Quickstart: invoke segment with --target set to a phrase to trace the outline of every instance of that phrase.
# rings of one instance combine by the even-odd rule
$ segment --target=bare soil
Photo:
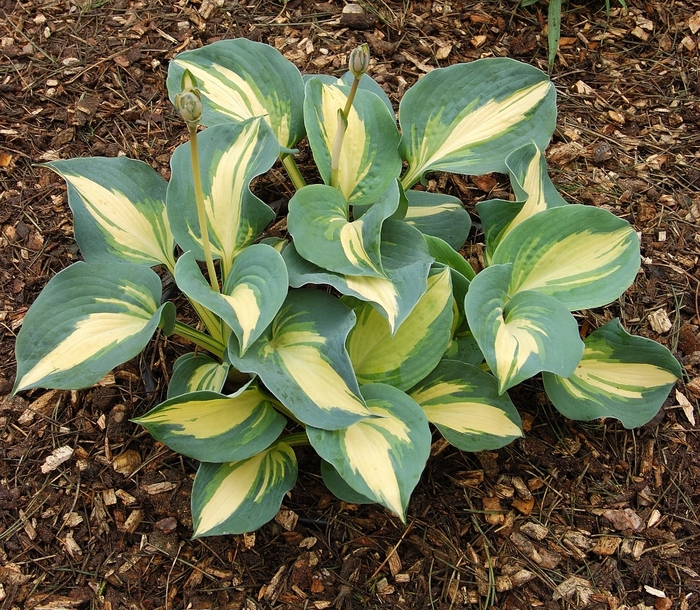
[[[633,432],[612,421],[581,423],[565,420],[548,403],[537,379],[512,394],[526,423],[527,437],[497,452],[465,454],[436,440],[432,457],[411,502],[406,525],[379,507],[348,505],[333,498],[322,485],[314,455],[300,453],[301,476],[276,520],[252,535],[191,540],[189,498],[195,468],[128,421],[160,401],[177,346],[160,337],[143,355],[94,388],[78,392],[35,391],[8,400],[14,376],[13,341],[29,305],[50,277],[77,259],[64,183],[37,163],[60,158],[125,155],[146,161],[168,178],[170,153],[187,135],[166,97],[166,65],[178,52],[223,38],[246,37],[274,45],[304,72],[342,73],[347,52],[366,40],[377,60],[371,71],[396,104],[415,79],[437,67],[489,56],[510,56],[546,69],[546,3],[524,8],[499,0],[394,1],[360,2],[363,14],[342,13],[344,2],[200,0],[169,2],[149,0],[0,0],[0,497],[0,607],[5,608],[195,609],[380,608],[424,609],[700,608],[700,448],[697,401],[700,396],[700,225],[700,86],[699,82],[700,2],[664,1],[564,3],[561,46],[552,75],[559,94],[558,128],[548,153],[553,178],[569,201],[603,207],[632,222],[642,237],[643,263],[636,282],[612,307],[582,313],[584,327],[594,328],[619,315],[628,330],[663,342],[684,365],[685,375],[656,419]],[[484,198],[508,195],[504,176],[474,177],[435,176],[433,185],[459,196],[470,211]],[[257,188],[263,198],[280,191],[281,171]],[[482,250],[476,235],[467,254],[476,266]]]

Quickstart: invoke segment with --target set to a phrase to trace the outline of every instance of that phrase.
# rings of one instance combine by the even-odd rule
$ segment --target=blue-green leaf
[[[453,318],[453,299],[450,273],[447,268],[433,270],[428,279],[428,289],[392,337],[391,329],[386,320],[368,303],[356,303],[357,323],[348,336],[347,346],[354,370],[361,384],[384,383],[406,390],[423,378],[436,366],[450,343]]]
[[[612,417],[620,420],[626,428],[633,428],[645,424],[656,415],[682,371],[678,362],[665,347],[649,339],[628,334],[622,327],[618,319],[614,319],[595,331],[584,340],[585,347],[581,361],[572,375],[566,378],[551,374],[544,374],[545,389],[556,408],[567,417],[577,420],[588,420],[605,417]]]
[[[458,251],[464,244],[468,236],[471,226],[471,218],[460,200],[455,197],[438,193],[412,190],[405,191],[408,202],[408,207],[404,219],[410,224],[426,235],[437,237],[447,243],[453,250]]]
[[[142,351],[163,319],[172,317],[172,311],[166,316],[166,311],[175,308],[170,302],[160,306],[161,284],[158,275],[147,267],[131,263],[93,264],[78,262],[65,269],[51,279],[27,313],[16,343],[16,353],[18,366],[14,392],[36,387],[45,387],[61,389],[77,389],[93,385],[116,366],[132,358]]]
[[[494,265],[512,263],[513,271],[508,293],[512,295],[525,291],[533,291],[554,297],[572,311],[606,305],[621,295],[633,282],[640,266],[639,239],[635,231],[626,221],[601,208],[578,205],[566,205],[545,210],[525,220],[510,231],[496,249],[492,261]]]
[[[205,354],[190,353],[179,357],[174,364],[167,392],[167,398],[171,399],[184,394],[200,391],[220,392],[224,385],[230,368],[228,364],[221,364]]]
[[[405,512],[411,493],[417,484],[430,452],[431,435],[425,415],[418,405],[407,395],[394,387],[382,384],[371,384],[363,387],[362,392],[374,417],[365,419],[342,430],[329,431],[311,427],[306,428],[309,441],[322,458],[331,464],[346,483],[359,494],[383,505],[405,521]]]
[[[282,305],[287,293],[287,269],[281,255],[271,247],[263,244],[254,244],[243,250],[235,260],[220,293],[213,290],[202,274],[193,256],[189,252],[180,257],[175,268],[175,278],[178,285],[188,297],[201,304],[220,317],[232,330],[237,336],[242,355],[270,324]]]
[[[403,135],[400,148],[401,155],[409,162],[409,169],[401,181],[407,189],[420,179],[427,171],[446,171],[471,175],[506,171],[505,159],[511,151],[531,141],[544,151],[554,129],[556,117],[555,88],[544,73],[528,65],[507,58],[490,58],[434,70],[419,80],[405,95],[400,103],[399,118]]]
[[[279,414],[273,406],[274,400],[266,395],[251,381],[234,394],[228,396],[217,392],[199,391],[178,396],[162,403],[134,421],[143,426],[157,439],[177,452],[203,462],[227,462],[246,459],[269,447],[280,434],[286,423],[286,418]]]
[[[238,461],[222,463],[201,463],[192,489],[192,515],[194,526],[194,538],[215,535],[238,534],[254,531],[272,519],[278,511],[285,495],[295,484],[297,476],[297,462],[293,450],[287,445],[281,442],[252,457]]]
[[[465,451],[476,451],[496,449],[506,445],[522,434],[520,417],[507,394],[499,394],[497,380],[491,375],[472,365],[443,359],[431,373],[408,393],[423,409],[429,422],[434,424],[451,444]]]
[[[238,370],[259,375],[268,390],[273,394],[302,422],[326,429],[343,428],[370,415],[362,397],[344,344],[348,333],[355,320],[353,312],[334,297],[320,290],[301,289],[290,292],[282,308],[264,334],[241,356],[238,342],[235,335],[231,335],[227,354],[232,364]]]
[[[386,277],[343,275],[330,272],[309,262],[298,254],[293,243],[289,244],[282,253],[288,269],[290,285],[297,288],[307,284],[323,284],[332,286],[344,295],[349,295],[368,302],[388,321],[392,334],[403,323],[427,288],[427,278],[432,260],[423,237],[418,231],[402,221],[389,219],[383,223],[380,249],[382,264]]]
[[[263,229],[275,216],[274,212],[250,191],[249,185],[253,178],[269,170],[277,158],[279,146],[268,126],[259,119],[239,124],[222,124],[204,130],[198,136],[202,186],[209,235],[213,256],[221,259],[224,277],[229,273],[235,257],[245,248],[253,243]],[[168,216],[177,242],[184,251],[192,251],[198,260],[204,260],[199,220],[195,200],[189,142],[177,148],[171,160],[172,178],[167,191]]]
[[[346,275],[359,275],[385,277],[381,262],[380,247],[382,223],[396,211],[399,200],[399,190],[395,179],[378,201],[359,219],[351,221],[349,217],[349,205],[338,189],[323,185],[310,185],[298,190],[289,202],[288,228],[294,239],[297,252],[311,262],[330,271]]]
[[[363,89],[358,89],[347,117],[347,126],[339,159],[338,188],[348,202],[361,205],[374,203],[400,174],[401,164],[398,147],[400,137],[393,114],[388,111],[383,101],[375,94]],[[326,85],[319,79],[313,78],[306,85],[306,97],[304,101],[304,114],[310,145],[318,168],[325,183],[331,184],[331,159],[338,123],[337,113],[345,107],[350,88],[344,85]]]
[[[175,243],[166,214],[165,202],[167,183],[157,172],[144,162],[117,157],[113,158],[80,158],[51,162],[45,165],[65,179],[68,185],[68,201],[74,215],[75,237],[86,261],[92,263],[108,263],[120,259],[128,262],[151,265],[164,264],[172,270],[175,264],[174,253]]]
[[[171,102],[181,90],[181,80],[185,68],[194,76],[202,96],[203,108],[202,123],[209,126],[226,122],[244,122],[252,118],[263,118],[272,129],[281,147],[291,149],[304,135],[303,110],[304,86],[300,71],[272,47],[240,38],[216,42],[198,49],[181,53],[170,63],[167,83]]]
[[[477,275],[471,284],[465,300],[465,309],[469,325],[490,368],[499,383],[499,393],[542,371],[548,371],[567,376],[573,372],[581,357],[583,346],[578,334],[578,325],[565,306],[551,296],[531,291],[525,291],[509,296],[508,287],[511,280],[512,264],[491,266]]]

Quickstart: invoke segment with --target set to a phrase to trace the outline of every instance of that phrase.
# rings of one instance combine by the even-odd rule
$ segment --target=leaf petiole
[[[193,175],[193,181],[198,219],[199,223],[203,249],[211,286],[215,292],[220,292],[216,272],[213,261],[209,239],[206,214],[204,204],[199,159],[197,133],[197,124],[187,122],[190,136],[190,150]]]

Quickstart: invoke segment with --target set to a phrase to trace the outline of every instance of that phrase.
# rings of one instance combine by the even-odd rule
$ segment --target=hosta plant
[[[169,184],[146,163],[124,158],[81,158],[46,164],[66,181],[82,258],[51,279],[25,317],[16,345],[18,367],[14,392],[36,388],[85,389],[144,349],[157,329],[186,338],[193,348],[174,363],[166,400],[136,420],[158,440],[200,463],[191,494],[194,536],[254,531],[273,517],[297,478],[296,446],[309,445],[322,457],[320,472],[330,491],[349,502],[378,502],[402,518],[428,457],[434,429],[458,449],[469,451],[500,448],[522,434],[521,421],[507,390],[540,372],[553,406],[572,419],[616,418],[630,428],[654,417],[681,371],[666,347],[627,333],[616,319],[582,338],[573,311],[610,304],[632,283],[640,265],[639,240],[631,225],[603,209],[566,203],[549,179],[543,152],[555,128],[555,88],[541,71],[510,59],[496,58],[434,70],[417,82],[401,99],[397,121],[389,98],[367,74],[368,50],[362,46],[349,57],[350,71],[342,77],[303,75],[272,47],[241,39],[223,41],[178,55],[169,67],[168,90],[189,131],[189,141],[174,150]],[[459,252],[470,232],[470,216],[457,198],[421,188],[425,173],[437,171],[473,175],[499,171],[510,176],[514,198],[481,202],[477,208],[485,233],[484,269],[477,273]],[[251,182],[281,161],[295,193],[277,213],[251,191]],[[298,145],[306,139],[321,178],[307,185],[294,160]],[[192,305],[183,319],[163,296],[161,281],[171,277]],[[265,229],[286,219],[284,236],[270,237]]]

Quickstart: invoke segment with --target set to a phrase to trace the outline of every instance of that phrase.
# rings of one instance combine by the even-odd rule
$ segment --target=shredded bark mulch
[[[523,8],[500,0],[427,2],[385,0],[360,2],[348,10],[344,2],[200,0],[165,3],[152,0],[0,0],[0,455],[0,604],[1,608],[204,609],[498,608],[692,609],[700,607],[700,448],[697,401],[700,397],[700,164],[699,3],[676,1],[564,3],[561,43],[552,76],[560,97],[558,128],[547,154],[554,180],[569,201],[604,207],[632,223],[642,236],[643,263],[635,285],[613,306],[580,314],[589,329],[619,315],[628,330],[661,341],[683,362],[684,376],[657,417],[641,429],[627,431],[614,421],[570,422],[549,406],[538,379],[512,393],[526,424],[526,437],[497,452],[465,454],[436,439],[430,462],[411,502],[406,525],[379,507],[347,505],[329,494],[320,481],[318,461],[311,452],[300,454],[300,479],[275,520],[254,534],[192,541],[189,502],[195,466],[158,443],[129,420],[161,400],[173,359],[184,348],[160,336],[139,359],[122,366],[96,387],[81,392],[35,391],[9,399],[14,373],[13,343],[28,307],[49,278],[78,258],[63,181],[37,163],[63,158],[124,155],[146,161],[168,178],[170,154],[187,134],[166,97],[165,80],[168,62],[180,51],[225,38],[246,37],[273,45],[305,72],[343,73],[346,54],[360,42],[368,42],[376,62],[370,71],[396,104],[405,90],[422,75],[439,66],[491,56],[510,56],[547,70],[546,3]],[[505,176],[434,176],[429,186],[457,195],[471,212],[479,200],[509,195]],[[261,195],[290,194],[282,171],[255,187]],[[478,267],[483,248],[475,237],[467,256]]]

